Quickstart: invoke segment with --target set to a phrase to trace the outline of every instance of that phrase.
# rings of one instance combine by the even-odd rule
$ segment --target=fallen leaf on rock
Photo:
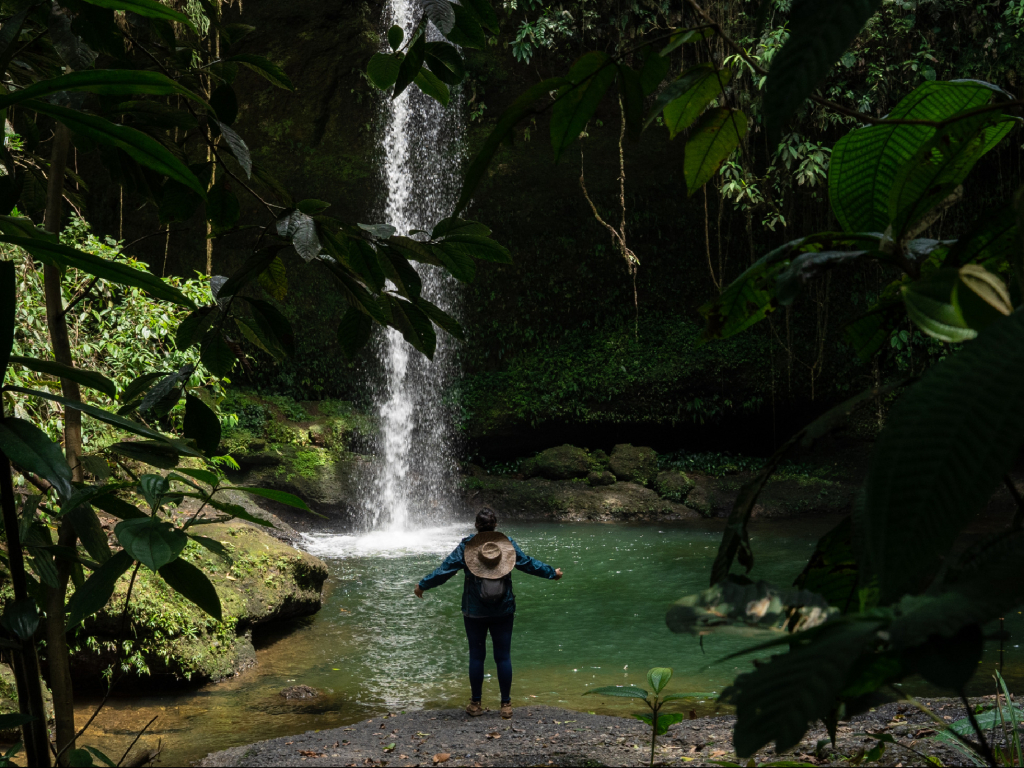
[[[935,729],[926,728],[918,731],[914,733],[914,738],[920,738],[932,735],[936,733]]]
[[[401,754],[400,753],[399,758],[404,760],[409,759],[407,755],[403,754]]]
[[[714,750],[711,755],[712,759],[720,757],[725,755],[728,753],[724,750]]]
[[[487,738],[490,739],[500,739],[501,735],[500,734],[495,732],[496,733],[490,733],[486,734]]]
[[[450,753],[436,753],[432,759],[434,764],[438,764],[443,763],[449,760],[451,756]]]
[[[314,750],[299,750],[299,754],[305,757],[319,757],[320,753]]]
[[[383,751],[386,752],[392,752],[395,748],[396,744],[393,742],[384,747]]]
[[[333,744],[333,748],[338,748],[339,746],[339,742],[337,741]]]
[[[287,745],[292,745],[295,743],[291,741],[284,743]]]

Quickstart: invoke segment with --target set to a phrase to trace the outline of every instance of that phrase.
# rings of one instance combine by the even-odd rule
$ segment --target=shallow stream
[[[419,600],[411,593],[416,581],[435,567],[468,531],[466,526],[425,530],[406,535],[379,533],[366,536],[316,535],[307,538],[308,548],[328,563],[331,573],[320,614],[257,639],[259,667],[229,681],[193,690],[114,698],[84,741],[118,757],[151,717],[160,716],[140,742],[153,747],[162,739],[162,764],[185,764],[215,750],[280,736],[345,725],[389,711],[462,706],[468,698],[465,639],[460,612],[461,574]],[[664,625],[665,610],[675,599],[705,588],[721,534],[722,520],[672,525],[517,524],[503,528],[529,554],[565,570],[565,579],[555,582],[515,573],[514,585],[518,606],[513,643],[513,704],[538,703],[606,714],[625,714],[638,709],[632,703],[581,695],[590,687],[615,684],[644,684],[647,668],[671,665],[676,672],[668,691],[718,692],[751,663],[743,659],[716,664],[721,657],[755,642],[749,639],[706,637],[703,654],[696,638],[674,635]],[[785,585],[796,576],[818,540],[836,521],[822,518],[760,523],[751,526],[756,565],[753,576]],[[322,691],[319,699],[288,701],[279,694],[283,688],[303,684]],[[1011,641],[1006,659],[1008,682],[1019,691],[1024,677],[1015,675],[1017,656]],[[484,706],[498,707],[497,679],[487,676],[484,688]],[[696,698],[683,704],[701,714],[714,713],[713,698]],[[988,675],[978,674],[976,694],[991,693]],[[84,701],[78,711],[84,721],[96,703]],[[991,649],[982,664],[992,666],[998,652]],[[1015,636],[1019,615],[1007,625]],[[917,685],[920,693],[937,693]]]

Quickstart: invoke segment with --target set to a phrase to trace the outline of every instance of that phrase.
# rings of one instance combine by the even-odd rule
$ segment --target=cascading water
[[[433,362],[410,346],[395,329],[387,329],[374,338],[374,349],[383,369],[373,391],[380,420],[380,435],[377,447],[377,465],[364,493],[364,523],[371,529],[406,530],[428,524],[436,525],[448,519],[456,502],[457,441],[446,396],[457,374],[457,356],[451,338],[439,330]],[[414,230],[429,230],[452,211],[458,190],[458,171],[463,152],[459,95],[455,90],[446,109],[411,85],[397,99],[383,98],[380,152],[383,181],[387,195],[378,219],[395,227],[399,234],[408,235]],[[417,264],[422,279],[424,297],[452,316],[459,317],[459,297],[455,281],[442,270]],[[422,17],[421,0],[390,0],[385,13],[385,30],[394,23],[409,32]]]

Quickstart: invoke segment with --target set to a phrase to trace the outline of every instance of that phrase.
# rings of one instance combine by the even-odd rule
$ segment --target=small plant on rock
[[[684,720],[684,714],[678,713],[659,714],[661,709],[667,702],[687,698],[716,696],[714,693],[673,693],[659,698],[659,695],[671,679],[674,671],[670,668],[651,668],[647,674],[647,680],[653,690],[653,694],[637,686],[607,686],[588,691],[583,695],[598,694],[627,698],[634,698],[643,700],[651,710],[651,714],[636,714],[632,716],[646,723],[652,727],[651,754],[650,762],[653,767],[657,736],[665,734],[670,726]]]

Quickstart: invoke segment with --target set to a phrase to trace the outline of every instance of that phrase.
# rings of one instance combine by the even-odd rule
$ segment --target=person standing
[[[465,710],[471,716],[479,716],[485,712],[481,705],[487,633],[490,632],[498,676],[501,699],[501,718],[512,718],[511,691],[512,676],[511,643],[516,603],[512,588],[511,571],[516,569],[528,574],[554,580],[562,579],[562,571],[524,554],[516,542],[496,530],[497,518],[492,510],[485,508],[478,513],[475,523],[477,533],[463,539],[439,567],[419,582],[413,593],[421,600],[425,591],[441,585],[461,570],[465,571],[462,607],[469,649],[469,671],[471,699]]]

